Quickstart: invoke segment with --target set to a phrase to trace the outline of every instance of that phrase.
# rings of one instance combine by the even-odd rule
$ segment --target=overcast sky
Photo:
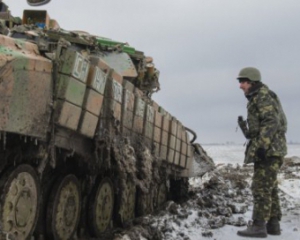
[[[160,71],[161,91],[153,96],[156,101],[184,124],[197,132],[198,137],[197,141],[201,143],[223,143],[231,141],[242,144],[245,140],[240,130],[236,132],[238,114],[246,116],[246,107],[247,101],[239,87],[236,78],[240,69],[247,66],[257,67],[261,72],[263,82],[276,92],[280,98],[288,119],[288,126],[287,141],[300,141],[300,25],[300,0],[153,0],[149,1],[139,0],[51,0],[50,4],[34,9],[44,9],[48,10],[50,17],[56,19],[62,28],[69,30],[83,30],[93,34],[128,43],[137,49],[154,58],[154,63]],[[10,7],[13,16],[21,16],[23,9],[29,8],[24,0],[4,0]]]

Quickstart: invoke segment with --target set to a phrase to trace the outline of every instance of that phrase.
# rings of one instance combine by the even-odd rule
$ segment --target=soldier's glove
[[[264,161],[265,159],[266,161],[266,150],[263,148],[258,148],[256,152],[256,156],[260,159]]]

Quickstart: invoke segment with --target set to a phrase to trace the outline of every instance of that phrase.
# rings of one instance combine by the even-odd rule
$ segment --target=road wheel
[[[39,211],[39,201],[40,193],[38,177],[34,169],[30,165],[22,164],[4,174],[0,181],[1,196],[0,199],[0,216],[2,227],[2,231],[11,235],[13,239],[27,239],[32,233],[36,225]]]
[[[90,229],[92,233],[95,237],[100,237],[103,232],[108,228],[111,222],[114,204],[114,192],[112,183],[109,178],[105,178],[98,184],[96,184],[91,196],[89,204],[89,213],[90,225]]]
[[[120,199],[119,200],[119,209],[118,213],[120,218],[121,224],[123,224],[128,221],[135,218],[135,213],[136,193],[136,188],[135,184],[131,181],[127,181],[126,184],[125,188],[122,190]]]
[[[76,230],[79,221],[80,213],[81,199],[79,183],[78,179],[74,175],[70,174],[58,180],[54,185],[50,195],[50,200],[49,205],[47,211],[47,232],[50,239],[61,240],[66,240],[71,238]]]

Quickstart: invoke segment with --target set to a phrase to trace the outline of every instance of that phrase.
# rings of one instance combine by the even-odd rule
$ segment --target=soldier
[[[244,164],[254,163],[254,171],[251,188],[253,197],[254,204],[252,218],[252,224],[249,224],[246,230],[238,231],[237,234],[241,236],[252,237],[267,237],[267,233],[273,235],[280,235],[280,221],[282,216],[278,194],[278,189],[277,174],[283,162],[283,158],[286,154],[287,150],[285,134],[287,130],[287,120],[279,99],[275,93],[269,89],[266,85],[261,82],[261,75],[258,69],[250,67],[246,67],[241,70],[237,78],[245,95],[248,100],[247,109],[247,119],[245,122],[240,115],[238,119],[239,125],[248,141],[247,147],[245,153]]]

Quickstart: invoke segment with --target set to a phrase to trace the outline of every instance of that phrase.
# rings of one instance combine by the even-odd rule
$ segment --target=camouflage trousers
[[[254,203],[252,219],[255,220],[263,220],[268,221],[271,217],[275,217],[280,220],[282,215],[281,211],[280,202],[278,194],[278,186],[277,175],[280,168],[283,162],[283,157],[270,157],[265,160],[254,163],[254,170],[253,181],[251,187],[253,198]]]

